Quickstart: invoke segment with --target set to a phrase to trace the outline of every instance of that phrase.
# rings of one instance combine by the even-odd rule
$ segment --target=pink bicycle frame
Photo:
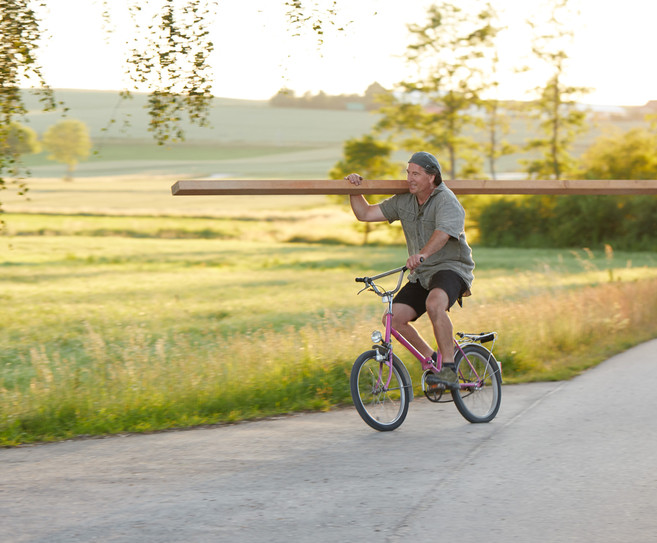
[[[413,355],[421,363],[422,371],[430,370],[434,372],[440,371],[442,367],[442,356],[440,352],[437,353],[437,360],[434,365],[432,357],[425,357],[400,333],[392,327],[392,313],[391,311],[392,303],[388,300],[389,308],[385,315],[385,335],[384,340],[387,345],[391,345],[391,338],[393,337]],[[455,347],[459,350],[474,372],[476,371],[463,351],[460,344],[454,339]],[[469,383],[461,383],[460,388],[470,388],[478,386],[479,377],[477,381]],[[392,358],[393,352],[391,347],[389,353],[388,364],[392,368]],[[387,381],[385,387],[389,387],[390,382],[393,372],[389,372]]]
[[[393,294],[399,290],[406,268],[405,266],[368,278],[357,278],[356,281],[365,283],[382,298],[382,302],[388,305],[385,315],[385,333],[384,342],[387,349],[387,359],[386,363],[391,370],[393,366],[393,352],[391,338],[393,337],[411,353],[420,362],[423,371],[439,372],[442,367],[442,357],[439,351],[435,365],[431,357],[425,357],[400,333],[392,327],[392,312]],[[394,290],[383,292],[379,290],[372,280],[388,276],[401,271],[397,286]],[[467,361],[473,373],[477,376],[476,380],[459,384],[461,389],[474,388],[481,385],[482,379],[464,352],[460,344],[454,339],[455,347]],[[383,384],[382,376],[384,359],[377,356],[377,360],[381,360],[381,366],[379,370],[378,384]],[[393,371],[389,371],[384,388],[388,389],[392,378]],[[403,370],[410,379],[410,375],[402,363]]]

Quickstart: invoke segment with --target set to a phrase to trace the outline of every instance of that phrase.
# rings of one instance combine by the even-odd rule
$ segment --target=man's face
[[[433,182],[435,175],[427,174],[421,166],[413,163],[409,163],[407,169],[407,181],[409,185],[409,192],[412,194],[422,194],[431,193],[435,187]]]

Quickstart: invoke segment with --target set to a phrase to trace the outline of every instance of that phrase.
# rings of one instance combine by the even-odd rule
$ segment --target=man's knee
[[[432,320],[436,317],[444,314],[448,310],[449,302],[449,298],[446,292],[439,288],[433,288],[429,294],[426,301],[426,307],[428,315]]]
[[[404,304],[393,304],[392,323],[392,327],[397,328],[406,325],[417,318],[417,314],[413,308]],[[385,314],[382,320],[383,324],[385,324]]]

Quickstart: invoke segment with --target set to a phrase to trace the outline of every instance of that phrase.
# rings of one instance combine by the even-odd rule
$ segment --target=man
[[[439,350],[442,356],[443,368],[439,373],[427,375],[428,384],[442,383],[452,387],[459,386],[454,364],[453,328],[448,312],[452,305],[463,296],[469,296],[473,278],[474,263],[471,250],[467,243],[464,230],[465,212],[455,195],[442,181],[441,168],[435,156],[427,152],[417,152],[410,158],[407,169],[407,178],[409,193],[396,195],[376,205],[369,204],[363,195],[350,195],[350,203],[357,220],[369,222],[400,220],[405,235],[409,255],[406,265],[411,271],[408,282],[397,294],[393,300],[392,324],[422,355],[436,359],[437,354],[421,336],[412,323],[426,311],[431,321]],[[360,185],[363,178],[357,174],[353,173],[344,178],[354,185]]]

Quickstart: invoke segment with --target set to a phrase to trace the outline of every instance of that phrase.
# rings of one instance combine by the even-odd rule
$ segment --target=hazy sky
[[[406,24],[425,22],[428,0],[337,0],[338,23],[349,22],[342,33],[328,26],[323,45],[319,49],[315,34],[293,38],[285,20],[283,0],[219,0],[219,16],[212,29],[215,52],[213,63],[216,80],[213,92],[216,96],[266,100],[284,86],[300,94],[322,90],[331,94],[362,93],[374,80],[389,88],[408,76],[409,70],[401,58],[410,42]],[[570,68],[568,83],[596,88],[583,101],[593,104],[639,105],[657,98],[657,72],[654,68],[654,55],[657,50],[657,33],[653,30],[657,17],[657,2],[653,0],[626,0],[619,2],[604,0],[571,0],[572,4],[580,7],[581,16],[574,24],[575,40],[569,52]],[[39,56],[48,82],[53,88],[121,89],[127,87],[122,66],[122,45],[128,37],[123,33],[130,25],[116,17],[116,32],[108,36],[103,30],[100,2],[96,0],[49,0],[44,22],[50,37]],[[546,76],[537,67],[526,74],[518,75],[512,69],[528,61],[530,42],[525,20],[538,14],[542,0],[494,0],[506,28],[499,52],[506,75],[500,98],[527,99],[526,91],[545,82]],[[112,7],[120,8],[126,0],[111,0]],[[456,0],[456,5],[463,5],[465,0]]]

